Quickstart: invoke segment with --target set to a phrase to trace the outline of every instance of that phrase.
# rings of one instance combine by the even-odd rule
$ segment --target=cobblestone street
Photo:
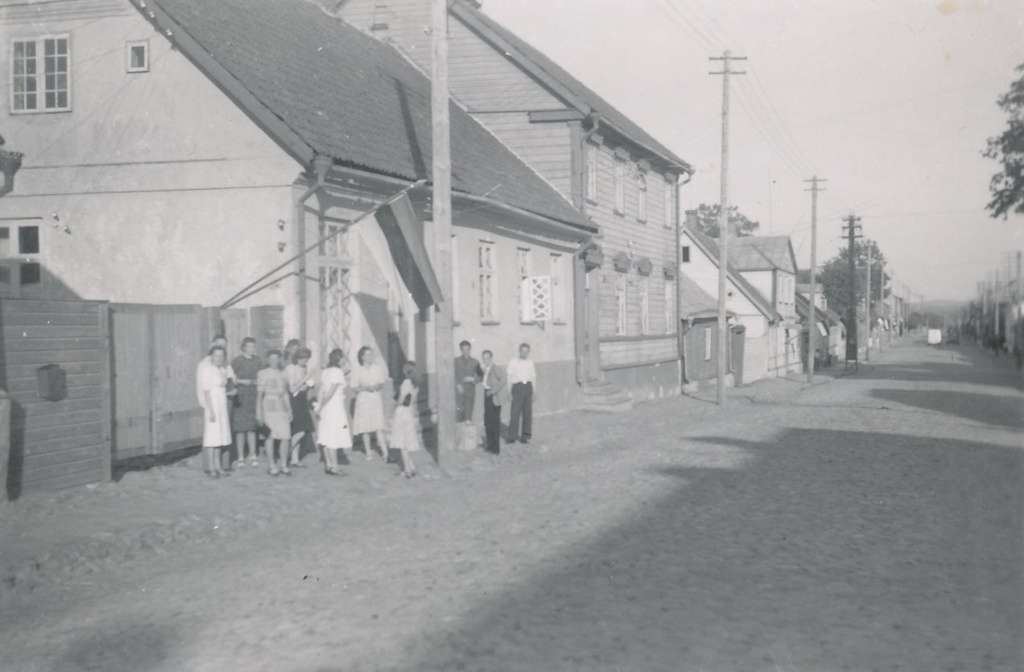
[[[932,347],[907,339],[847,376],[821,376],[815,385],[780,379],[732,391],[725,411],[701,399],[677,398],[642,404],[629,414],[548,416],[537,421],[537,444],[510,446],[500,457],[461,455],[409,482],[357,454],[344,478],[326,478],[312,456],[292,479],[270,479],[263,469],[243,469],[226,481],[208,482],[196,463],[127,474],[118,482],[0,505],[0,635],[3,671],[345,670],[628,671],[1024,670],[1024,394],[1008,359],[995,359],[974,346]]]

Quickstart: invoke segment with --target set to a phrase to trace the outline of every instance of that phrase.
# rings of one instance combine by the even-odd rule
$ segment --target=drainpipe
[[[677,347],[679,355],[681,369],[680,374],[680,393],[682,394],[683,386],[687,383],[686,370],[684,335],[681,327],[681,278],[682,274],[681,267],[681,218],[682,212],[680,193],[680,189],[691,181],[693,176],[693,172],[682,174],[685,180],[681,182],[678,176],[676,180],[675,191],[675,239],[674,243],[676,263],[676,317]]]
[[[328,172],[333,164],[332,158],[318,154],[313,161],[313,169],[317,181],[295,199],[294,212],[294,219],[298,234],[298,249],[305,250],[306,240],[305,202],[323,187]],[[307,343],[308,330],[307,267],[307,257],[304,253],[298,260],[298,278],[299,326],[299,337],[303,344]]]

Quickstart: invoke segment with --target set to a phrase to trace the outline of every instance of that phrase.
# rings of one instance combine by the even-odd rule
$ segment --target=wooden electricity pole
[[[443,299],[435,309],[435,384],[431,386],[436,390],[436,436],[438,461],[444,452],[453,448],[456,413],[455,391],[450,370],[454,362],[453,326],[452,229],[451,192],[450,101],[448,78],[448,0],[432,0],[432,184],[432,213],[435,251],[434,262]]]
[[[718,323],[717,362],[717,402],[720,406],[726,403],[725,384],[727,372],[727,350],[730,346],[728,332],[726,299],[727,295],[728,244],[729,232],[728,167],[729,82],[732,74],[746,74],[740,71],[732,71],[729,64],[734,60],[746,60],[746,57],[733,57],[727,49],[721,57],[711,57],[710,61],[723,61],[723,69],[717,72],[713,71],[709,74],[723,75],[722,126],[721,193],[719,223],[719,242]]]
[[[858,347],[856,309],[857,305],[856,276],[856,239],[860,237],[857,232],[860,227],[858,223],[860,218],[851,213],[847,219],[847,223],[845,227],[848,244],[848,279],[849,301],[846,320],[847,334],[846,357],[846,366],[848,367],[851,360],[856,364],[858,363]]]
[[[865,361],[870,361],[871,325],[871,267],[873,262],[872,257],[872,248],[868,244],[867,249],[866,278],[866,288],[865,295],[866,309],[865,322],[866,332]]]
[[[817,269],[817,253],[816,248],[817,226],[817,200],[819,191],[824,191],[818,184],[828,181],[814,176],[809,180],[804,180],[811,183],[812,204],[811,217],[811,233],[810,288],[809,297],[810,307],[809,314],[807,379],[810,384],[814,382],[815,361],[817,341],[816,301],[817,289],[816,285]]]

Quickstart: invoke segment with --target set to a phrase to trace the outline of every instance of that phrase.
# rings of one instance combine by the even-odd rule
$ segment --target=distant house
[[[727,264],[726,307],[735,317],[734,324],[744,327],[743,354],[739,361],[734,361],[732,368],[740,374],[740,379],[745,383],[761,379],[775,373],[769,364],[777,359],[778,340],[777,329],[783,318],[766,297],[731,264]],[[715,240],[688,227],[683,227],[680,238],[680,275],[690,279],[711,297],[718,297],[718,269],[720,258],[718,246]],[[684,312],[688,309],[683,304],[680,311]]]
[[[563,68],[481,11],[479,2],[468,0],[449,1],[450,86],[455,99],[474,117],[562,194],[565,200],[600,227],[601,235],[579,256],[576,268],[577,312],[576,353],[591,404],[610,397],[607,386],[614,385],[641,399],[680,393],[681,371],[676,305],[677,187],[693,170],[690,165]],[[423,29],[430,24],[431,0],[348,0],[342,3],[321,0],[348,22],[398,47],[427,73],[430,68],[430,35]]]
[[[273,308],[281,315],[276,338],[298,337],[313,349],[317,364],[336,346],[353,358],[363,344],[380,351],[394,374],[408,358],[432,373],[449,365],[434,362],[432,314],[439,301],[452,301],[457,323],[455,337],[492,349],[499,361],[513,358],[519,341],[529,341],[545,384],[536,411],[551,412],[578,406],[582,396],[576,374],[574,265],[599,228],[461,107],[452,106],[454,296],[440,296],[432,261],[434,246],[429,204],[431,169],[430,83],[401,53],[303,0],[0,0],[0,66],[6,75],[5,147],[25,154],[14,191],[0,199],[0,251],[15,273],[0,276],[0,292],[7,296],[72,296],[126,303],[195,304],[242,309]],[[419,181],[428,181],[391,205],[364,216]]]

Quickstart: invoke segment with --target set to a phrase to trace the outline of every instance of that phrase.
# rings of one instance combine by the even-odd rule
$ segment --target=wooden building
[[[578,258],[576,269],[576,350],[588,406],[621,405],[622,395],[615,394],[616,387],[642,400],[681,392],[681,355],[677,319],[676,255],[678,185],[693,172],[687,163],[552,60],[485,14],[474,0],[453,0],[450,4],[450,86],[455,100],[602,230],[594,245]],[[431,0],[350,0],[340,3],[323,0],[323,5],[366,32],[395,45],[425,72],[430,72],[430,39],[423,27],[429,25]]]
[[[317,363],[335,346],[351,354],[365,344],[381,352],[395,374],[408,358],[449,384],[448,363],[434,363],[432,314],[438,301],[451,300],[461,323],[454,339],[470,338],[502,360],[513,358],[519,341],[529,341],[546,388],[536,404],[540,414],[577,407],[583,399],[576,371],[574,268],[598,229],[570,201],[458,105],[451,107],[456,284],[464,292],[441,298],[433,272],[433,232],[429,217],[431,149],[429,80],[401,53],[303,0],[56,0],[40,3],[0,0],[0,67],[8,77],[4,147],[25,154],[14,188],[0,199],[7,237],[0,236],[0,297],[100,300],[120,304],[203,306],[221,309],[231,340],[253,333],[265,347],[296,336],[312,348]],[[184,342],[163,344],[190,366],[173,366],[166,385],[188,390],[206,338],[190,335]],[[157,423],[161,412],[140,407],[137,422]],[[524,281],[541,286],[541,294],[519,301]],[[482,295],[478,283],[486,276],[494,281]]]

